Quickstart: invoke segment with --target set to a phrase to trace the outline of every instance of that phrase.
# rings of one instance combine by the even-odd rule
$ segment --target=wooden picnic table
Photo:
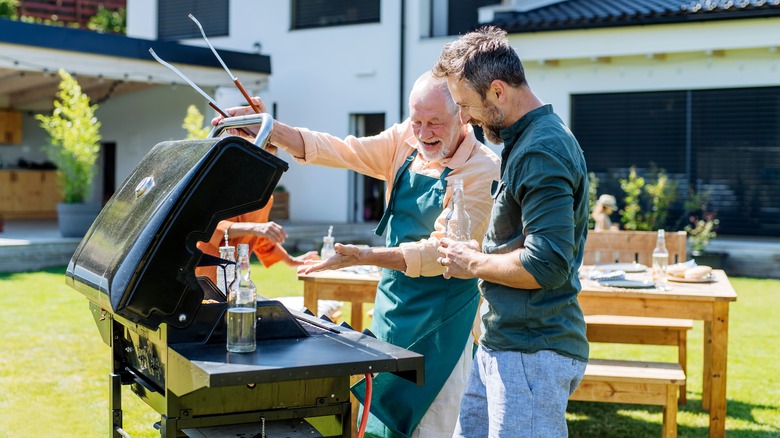
[[[350,302],[352,306],[351,313],[351,327],[357,331],[363,331],[364,303],[374,303],[376,290],[380,277],[379,272],[363,273],[358,273],[342,270],[329,270],[308,274],[299,274],[298,279],[304,282],[304,306],[308,309],[318,309],[318,299],[326,299]]]
[[[726,391],[728,347],[729,308],[731,302],[736,301],[737,296],[725,272],[721,270],[713,270],[714,281],[703,283],[676,282],[670,281],[668,290],[650,289],[620,289],[612,287],[604,287],[595,281],[583,279],[581,292],[578,299],[585,314],[602,314],[676,318],[684,318],[703,321],[703,384],[702,407],[710,412],[709,437],[724,437],[725,427],[727,396]],[[638,274],[627,274],[627,278],[639,279],[651,275],[649,272]]]
[[[713,270],[714,282],[706,283],[687,283],[669,282],[670,290],[646,289],[622,289],[601,286],[597,282],[583,279],[579,301],[585,314],[603,314],[692,319],[704,321],[703,346],[703,388],[702,407],[710,413],[709,437],[721,437],[725,435],[728,340],[729,304],[736,300],[737,296],[725,272],[721,270]],[[355,330],[362,331],[363,305],[374,301],[379,274],[362,274],[340,271],[319,272],[307,275],[299,274],[298,279],[304,282],[304,306],[309,309],[317,309],[317,299],[333,299],[352,303],[351,322]],[[649,275],[649,273],[627,275],[631,277]]]

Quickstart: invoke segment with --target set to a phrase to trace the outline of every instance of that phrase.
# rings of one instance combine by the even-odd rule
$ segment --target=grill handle
[[[273,119],[271,115],[267,113],[262,113],[258,114],[252,114],[226,118],[221,120],[212,130],[209,136],[211,138],[218,137],[226,128],[233,128],[260,125],[258,132],[255,137],[254,144],[260,148],[264,149],[273,128]]]

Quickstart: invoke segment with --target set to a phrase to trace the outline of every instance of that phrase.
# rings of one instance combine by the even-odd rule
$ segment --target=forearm
[[[367,265],[371,265],[403,272],[406,271],[406,263],[401,249],[396,247],[392,248],[380,247],[361,248],[358,258],[358,264]]]
[[[292,127],[278,121],[274,121],[273,129],[269,138],[270,143],[284,150],[294,157],[301,159],[305,157],[305,147],[303,138],[298,130]]]
[[[542,287],[537,281],[524,267],[520,261],[520,253],[524,249],[520,249],[504,254],[488,254],[480,253],[468,262],[468,270],[473,276],[492,283],[500,284],[514,288],[523,289],[538,289]]]
[[[254,230],[254,223],[246,223],[236,222],[232,223],[228,226],[228,234],[230,238],[241,237],[256,234]]]

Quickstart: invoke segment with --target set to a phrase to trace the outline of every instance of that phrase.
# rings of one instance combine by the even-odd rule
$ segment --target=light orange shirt
[[[198,242],[197,246],[203,253],[219,257],[219,247],[224,245],[225,230],[229,229],[234,223],[242,223],[251,222],[262,223],[269,222],[269,216],[273,202],[273,195],[266,206],[258,210],[218,222],[217,228],[208,242]],[[269,267],[279,261],[289,257],[283,247],[268,239],[254,235],[232,237],[228,236],[230,245],[237,248],[238,244],[244,243],[248,244],[250,249],[265,267]],[[207,276],[216,283],[216,266],[197,267],[195,271],[196,276]]]
[[[385,204],[389,200],[396,173],[417,145],[409,118],[400,124],[396,124],[375,136],[358,138],[353,136],[340,139],[328,134],[316,132],[303,128],[297,128],[303,137],[305,148],[305,156],[294,160],[302,164],[315,164],[329,167],[350,169],[367,176],[386,181]],[[499,178],[499,157],[476,139],[470,127],[469,132],[452,157],[436,162],[426,162],[419,153],[409,168],[413,172],[439,179],[446,166],[452,169],[446,180],[463,179],[466,207],[471,219],[471,237],[481,243],[488,226],[492,206],[491,183]],[[405,274],[410,277],[443,275],[444,269],[437,261],[438,257],[437,249],[439,239],[445,235],[445,221],[450,209],[452,194],[452,184],[448,184],[444,202],[444,209],[437,219],[429,238],[416,242],[404,243],[400,245],[406,264]]]

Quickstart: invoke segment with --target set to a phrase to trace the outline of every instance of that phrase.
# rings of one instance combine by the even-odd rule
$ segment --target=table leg
[[[351,324],[352,328],[356,331],[363,331],[363,302],[352,302],[351,319]]]
[[[317,317],[319,317],[318,312],[318,302],[319,292],[317,284],[313,282],[304,282],[304,307],[313,313]]]
[[[703,326],[703,378],[702,383],[703,387],[702,396],[702,408],[705,412],[710,410],[711,391],[712,381],[712,358],[713,354],[712,349],[712,321],[704,321]]]
[[[713,320],[711,324],[710,358],[711,363],[709,367],[710,379],[710,395],[709,399],[710,417],[709,437],[725,437],[725,426],[727,402],[726,385],[728,334],[729,302],[715,302],[713,308]]]

